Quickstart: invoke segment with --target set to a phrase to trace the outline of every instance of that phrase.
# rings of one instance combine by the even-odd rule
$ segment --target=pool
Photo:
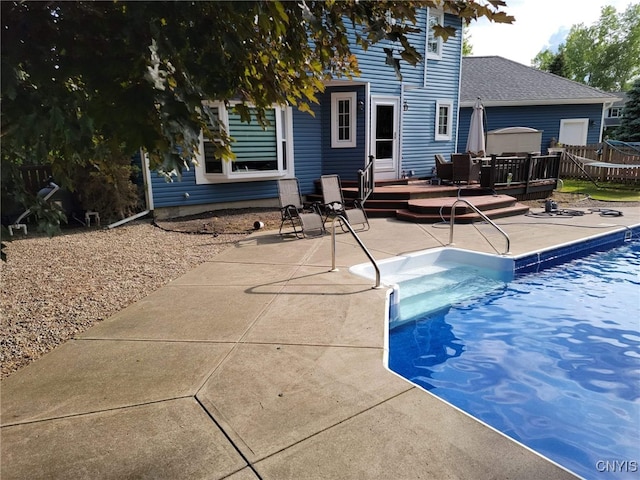
[[[381,266],[383,282],[396,284],[390,296],[388,367],[408,380],[569,470],[585,478],[637,478],[640,465],[640,331],[637,314],[640,310],[639,278],[640,260],[640,241],[624,242],[637,235],[637,230],[632,235],[624,233],[623,242],[608,235],[595,237],[579,245],[565,245],[557,249],[512,259],[498,257],[494,264],[485,257],[469,254],[457,263],[456,252],[418,253],[413,256],[422,257],[415,264],[404,256]],[[619,244],[625,245],[596,255],[580,258],[587,250],[603,250]],[[421,301],[419,290],[424,287],[427,293]],[[466,298],[461,292],[470,287]],[[427,276],[417,275],[421,269]]]

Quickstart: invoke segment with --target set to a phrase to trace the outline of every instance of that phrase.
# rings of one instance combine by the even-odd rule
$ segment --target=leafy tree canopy
[[[435,6],[469,21],[481,17],[508,23],[514,20],[500,9],[507,5],[501,0],[443,0],[394,2],[357,0],[296,2],[259,0],[218,2],[147,1],[133,2],[36,2],[2,1],[1,114],[2,159],[13,165],[25,163],[51,163],[57,180],[62,183],[76,167],[115,156],[130,155],[142,147],[149,153],[152,167],[165,172],[178,171],[193,164],[201,130],[217,145],[220,157],[230,158],[229,138],[215,122],[203,100],[242,100],[238,112],[248,120],[248,104],[256,107],[258,118],[263,120],[264,107],[286,103],[308,111],[327,78],[358,76],[358,64],[347,38],[348,30],[356,31],[356,44],[365,49],[384,39],[395,41],[402,48],[394,55],[413,65],[422,59],[407,39],[415,30],[416,9]],[[446,37],[455,33],[449,28],[437,27],[436,34]]]
[[[590,27],[580,23],[572,27],[564,43],[560,45],[557,53],[553,53],[549,49],[541,50],[531,62],[536,67],[605,91],[616,91],[625,90],[633,79],[640,74],[640,3],[628,7],[624,12],[618,13],[613,5],[602,7],[600,19]]]

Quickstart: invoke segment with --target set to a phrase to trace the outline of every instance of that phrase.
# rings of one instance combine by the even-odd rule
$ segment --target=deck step
[[[439,214],[441,213],[450,214],[453,204],[458,201],[458,197],[441,198],[434,199],[413,199],[408,202],[408,209],[414,213],[429,214]],[[491,195],[487,196],[469,196],[461,197],[462,200],[466,200],[478,209],[482,211],[503,208],[512,206],[516,203],[516,198],[506,195]],[[472,213],[473,209],[463,202],[458,202],[455,208],[457,215]]]
[[[396,211],[396,217],[400,220],[418,223],[436,223],[443,220],[447,221],[451,218],[449,214],[443,214],[442,216],[438,213],[433,213],[429,214],[412,212],[408,210],[400,210]],[[530,207],[516,202],[513,206],[506,207],[487,210],[483,210],[484,215],[491,219],[495,219],[500,218],[517,215],[522,215],[528,213]],[[455,219],[457,223],[470,223],[481,219],[480,215],[474,212],[470,213],[456,214]]]
[[[434,185],[425,180],[416,180],[401,179],[388,181],[376,181],[376,188],[365,204],[367,215],[372,218],[390,218],[397,217],[402,220],[421,223],[434,223],[442,220],[441,213],[448,220],[453,203],[460,195],[486,214],[490,218],[497,218],[512,215],[518,215],[528,212],[528,207],[517,204],[514,197],[507,195],[493,195],[494,192],[483,188],[479,184],[465,185]],[[481,218],[462,202],[456,206],[456,222],[472,222]],[[343,196],[347,202],[357,198],[358,190],[356,182],[342,181]],[[316,192],[305,197],[308,202],[323,202],[319,179],[316,183]]]

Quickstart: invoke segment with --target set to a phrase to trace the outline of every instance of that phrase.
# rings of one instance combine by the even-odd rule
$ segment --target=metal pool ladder
[[[450,223],[450,228],[449,245],[453,245],[453,236],[455,220],[455,206],[461,202],[467,205],[485,221],[490,224],[498,230],[504,237],[506,241],[506,251],[501,255],[506,255],[510,254],[510,239],[507,233],[502,229],[488,217],[480,210],[470,202],[462,198],[458,198],[451,206]]]
[[[336,267],[336,232],[335,223],[339,219],[352,235],[372,263],[376,274],[376,282],[374,288],[381,288],[381,276],[379,267],[375,259],[369,251],[343,215],[337,215],[331,219],[332,229],[332,269],[329,271],[339,271]]]

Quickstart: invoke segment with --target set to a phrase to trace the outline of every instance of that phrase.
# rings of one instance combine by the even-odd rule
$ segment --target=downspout
[[[153,202],[151,178],[151,174],[149,166],[148,156],[143,149],[140,149],[140,153],[144,188],[146,209],[143,211],[126,218],[110,224],[106,227],[110,229],[114,228],[134,220],[145,216],[153,210]]]
[[[603,102],[603,106],[601,116],[600,130],[599,135],[599,139],[598,143],[602,143],[603,139],[603,135],[605,120],[605,114],[606,110],[612,107],[615,102],[614,101],[608,102],[604,101],[606,102]]]
[[[401,177],[400,173],[403,171],[403,153],[404,131],[404,118],[405,114],[404,110],[405,94],[405,86],[403,82],[401,85],[401,92],[399,106],[399,117],[400,119],[399,124],[398,155],[399,160],[396,173],[396,179]]]
[[[454,147],[454,152],[458,152],[459,127],[460,117],[460,107],[461,85],[462,68],[463,48],[464,41],[463,38],[463,27],[462,23],[465,20],[461,20],[460,29],[461,27],[460,36],[460,49],[459,60],[460,58],[459,67],[458,86],[457,105],[456,128],[455,142]]]
[[[370,157],[371,153],[370,135],[371,123],[370,109],[371,107],[370,101],[371,99],[370,82],[365,82],[365,100],[364,104],[365,140],[365,167],[368,159]]]

